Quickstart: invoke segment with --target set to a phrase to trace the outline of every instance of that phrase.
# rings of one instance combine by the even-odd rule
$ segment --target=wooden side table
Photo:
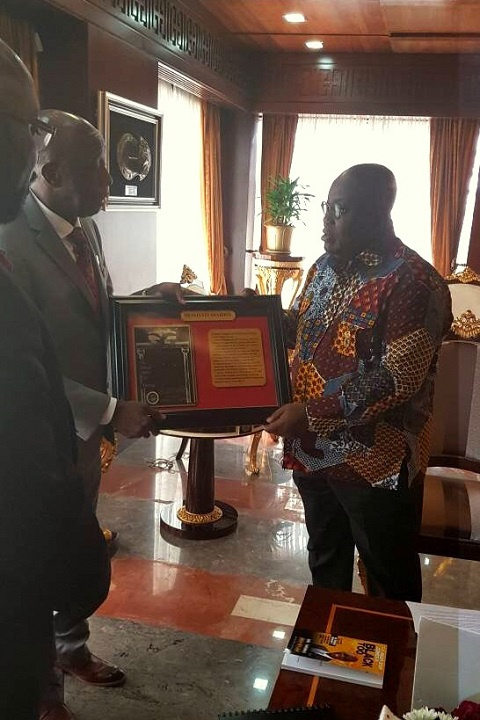
[[[215,499],[214,444],[214,439],[239,437],[257,432],[259,426],[235,426],[223,431],[170,430],[166,429],[162,430],[162,434],[190,439],[190,455],[187,480],[183,500],[167,506],[161,511],[160,530],[162,535],[168,542],[174,542],[175,538],[198,540],[214,539],[225,536],[235,531],[237,525],[238,513],[233,506]]]
[[[300,289],[304,275],[303,264],[304,257],[281,253],[275,253],[253,252],[254,269],[260,294],[271,295],[277,294],[281,295],[284,284],[288,279],[293,279],[293,287],[286,309],[290,309]],[[258,447],[262,436],[262,430],[253,436],[248,452],[248,458],[245,470],[248,475],[258,475],[260,471],[257,460]]]
[[[294,282],[291,295],[288,303],[287,308],[291,307],[300,288],[304,276],[303,263],[304,257],[281,253],[273,253],[253,252],[253,259],[254,269],[260,294],[269,295],[282,294],[282,290],[286,281],[290,279]]]

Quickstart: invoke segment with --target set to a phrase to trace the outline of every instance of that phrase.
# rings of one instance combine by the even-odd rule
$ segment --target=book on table
[[[294,631],[289,642],[282,661],[282,668],[292,670],[311,675],[316,675],[340,680],[346,682],[381,688],[383,683],[387,649],[386,644],[372,641],[325,633],[300,629]]]

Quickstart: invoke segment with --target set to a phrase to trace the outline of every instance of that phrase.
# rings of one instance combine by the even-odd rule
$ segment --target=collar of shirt
[[[401,245],[401,241],[396,237],[393,242],[386,247],[384,253],[375,252],[367,248],[360,253],[347,263],[342,263],[339,259],[334,256],[330,255],[328,261],[333,270],[338,274],[344,273],[348,274],[353,271],[359,266],[363,266],[367,268],[375,268],[382,264],[386,257],[396,253]]]
[[[67,237],[73,230],[76,227],[81,227],[79,219],[77,219],[74,225],[73,225],[68,221],[60,216],[49,208],[32,192],[32,194],[40,208],[55,231],[62,240],[68,242]]]

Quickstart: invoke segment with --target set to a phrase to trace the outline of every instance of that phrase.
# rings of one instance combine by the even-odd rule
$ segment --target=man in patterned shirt
[[[279,408],[268,418],[265,430],[285,437],[284,467],[293,469],[293,476],[303,501],[308,534],[309,563],[314,585],[351,590],[355,545],[366,569],[368,592],[373,595],[420,601],[422,588],[420,564],[416,547],[422,510],[423,480],[428,461],[434,380],[438,350],[452,320],[449,290],[437,272],[413,250],[405,246],[395,235],[390,213],[396,196],[396,183],[392,172],[382,165],[364,164],[347,169],[334,182],[323,208],[325,214],[323,239],[326,251],[310,269],[305,285],[288,319],[297,337],[292,368],[294,401]]]

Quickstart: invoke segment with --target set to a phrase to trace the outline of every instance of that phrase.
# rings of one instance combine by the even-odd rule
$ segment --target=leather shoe
[[[125,673],[118,667],[91,654],[89,660],[84,664],[79,665],[57,662],[57,666],[64,672],[87,684],[99,687],[113,687],[122,685],[125,681]]]
[[[75,717],[64,703],[59,700],[56,701],[42,702],[40,706],[39,720],[75,720]]]

